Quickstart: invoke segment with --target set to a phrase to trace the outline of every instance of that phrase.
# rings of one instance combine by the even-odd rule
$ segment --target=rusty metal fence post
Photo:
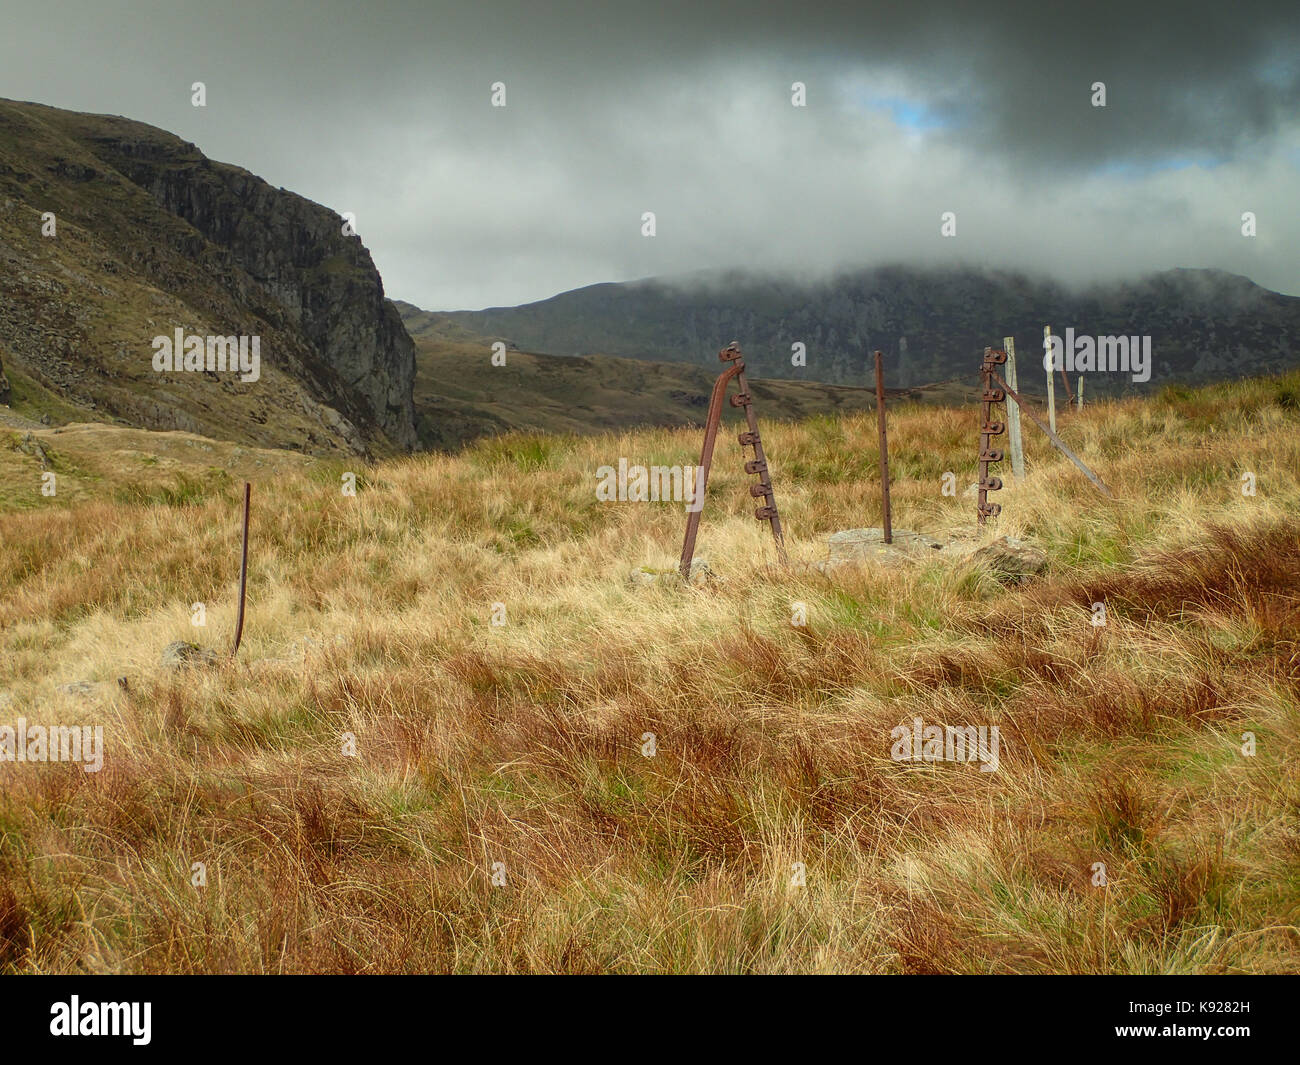
[[[877,349],[874,353],[875,365],[875,381],[877,400],[880,472],[882,496],[883,534],[885,544],[892,544],[892,531],[885,400],[883,377],[882,353]]]
[[[716,379],[710,398],[699,470],[695,486],[695,509],[689,512],[679,571],[688,581],[703,507],[703,501],[722,413],[722,399],[732,378],[738,382],[739,393],[729,399],[732,407],[744,407],[748,429],[737,436],[742,447],[753,447],[754,458],[744,463],[745,472],[759,476],[759,482],[750,486],[750,496],[763,501],[755,511],[755,518],[769,522],[779,559],[784,564],[787,560],[782,530],[767,462],[744,370],[743,354],[737,341],[733,341],[719,352],[719,360],[732,364]]]
[[[244,622],[247,579],[250,504],[251,500],[251,484],[245,481],[244,490],[242,531],[242,542],[238,608],[236,625],[231,657],[237,654],[241,641]]]
[[[983,526],[987,518],[999,516],[1001,509],[1000,504],[988,504],[988,492],[1000,490],[1003,486],[999,477],[989,475],[989,463],[1003,461],[1003,451],[991,448],[992,437],[1005,432],[1005,424],[993,421],[993,405],[1005,401],[1006,393],[1002,390],[994,387],[995,366],[1005,363],[1007,359],[1006,353],[986,347],[981,370],[982,390],[982,417],[979,457],[978,510],[978,525]]]

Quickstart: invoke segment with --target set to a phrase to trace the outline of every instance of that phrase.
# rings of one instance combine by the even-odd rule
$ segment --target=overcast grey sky
[[[174,131],[205,151],[341,212],[351,210],[392,295],[435,310],[516,304],[590,283],[735,265],[803,276],[857,263],[965,261],[1086,280],[1177,266],[1219,267],[1289,294],[1300,294],[1300,3],[1205,3],[1046,3],[816,4],[665,3],[479,2],[459,5],[411,0],[84,2],[4,0],[0,35],[0,96],[134,118]],[[191,106],[192,82],[206,82],[207,107]],[[956,237],[939,235],[944,211],[956,214]],[[491,85],[506,84],[506,107],[491,107]],[[1258,236],[1242,236],[1244,211],[1256,213]],[[796,80],[807,85],[807,107],[790,103]],[[1092,107],[1093,82],[1105,82],[1106,107]],[[641,236],[645,211],[656,213],[657,235]]]

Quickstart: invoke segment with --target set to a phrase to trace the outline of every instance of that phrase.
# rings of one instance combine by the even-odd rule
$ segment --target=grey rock
[[[272,402],[290,412],[302,395],[328,435],[322,446],[364,455],[376,444],[411,450],[417,444],[413,396],[414,348],[370,255],[358,237],[343,234],[344,220],[328,208],[270,184],[241,168],[206,158],[195,145],[171,134],[124,118],[81,115],[27,104],[6,104],[6,131],[17,137],[15,151],[34,171],[56,178],[53,186],[38,178],[22,194],[29,209],[58,194],[59,183],[96,182],[96,207],[77,219],[92,239],[118,238],[118,207],[129,203],[130,233],[123,227],[113,256],[93,255],[77,271],[56,260],[11,265],[0,288],[0,335],[5,343],[3,370],[32,371],[67,403],[134,426],[229,438],[233,428],[247,444],[284,439],[271,431]],[[212,400],[199,398],[188,378],[179,405],[164,394],[175,372],[152,373],[148,337],[154,331],[168,335],[178,326],[190,334],[255,335],[260,338],[261,388],[210,375]],[[127,274],[143,290],[152,289],[148,331],[124,325],[130,337],[104,336],[91,296],[110,304],[116,292],[94,279]],[[314,442],[294,434],[293,449],[306,450]],[[125,359],[127,386],[116,386]]]
[[[722,580],[717,573],[713,571],[706,560],[696,559],[691,562],[689,584],[706,584],[717,583]]]
[[[46,470],[51,467],[49,455],[43,445],[33,437],[31,432],[25,433],[17,447],[20,452],[36,458],[39,462],[42,469]]]
[[[999,581],[1008,584],[1018,584],[1041,575],[1047,569],[1047,555],[1042,549],[1027,542],[1008,536],[1004,536],[976,551],[970,556],[972,560],[986,566]]]
[[[644,566],[631,572],[628,579],[629,584],[636,586],[647,586],[657,584],[684,584],[679,569],[656,569]],[[696,559],[691,563],[689,584],[702,585],[720,582],[721,578],[711,568],[706,560]]]
[[[183,641],[174,641],[165,648],[162,654],[160,663],[163,667],[177,669],[193,667],[209,667],[217,665],[218,659],[216,652],[196,644]]]
[[[830,535],[827,539],[829,550],[827,562],[819,568],[824,571],[845,564],[868,562],[890,567],[923,560],[937,553],[943,546],[942,541],[908,530],[892,529],[892,543],[885,544],[883,529],[877,527],[843,530]]]
[[[82,697],[87,697],[95,694],[101,687],[100,683],[84,680],[68,683],[70,684],[61,685],[58,690],[66,694]]]

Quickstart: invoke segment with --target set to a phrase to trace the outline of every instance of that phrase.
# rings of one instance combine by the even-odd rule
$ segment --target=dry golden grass
[[[778,569],[751,508],[733,436],[721,443],[698,551],[723,578],[714,587],[628,586],[632,569],[674,566],[684,520],[680,505],[596,502],[596,467],[694,461],[697,432],[653,431],[589,438],[510,437],[364,470],[356,499],[339,492],[341,467],[285,461],[256,468],[248,623],[238,661],[178,675],[157,665],[164,644],[190,638],[224,650],[233,627],[237,565],[237,463],[228,445],[213,445],[212,468],[110,461],[118,430],[45,441],[70,490],[40,501],[34,459],[5,450],[0,572],[0,719],[105,725],[106,766],[0,764],[0,971],[919,972],[1300,972],[1300,381],[1293,377],[1096,407],[1065,419],[1064,435],[1117,492],[1106,502],[1027,425],[1031,478],[1004,491],[1001,528],[1044,545],[1051,564],[1045,580],[1009,590],[978,569],[936,560],[905,571]],[[764,426],[794,562],[825,557],[819,535],[878,522],[874,421],[869,415]],[[976,411],[905,408],[890,413],[896,527],[943,535],[970,527],[973,502],[940,495],[942,473],[973,481]],[[1000,726],[1001,767],[891,761],[889,730],[918,716],[936,723]],[[79,679],[110,682],[85,698],[58,689]],[[189,625],[193,602],[207,604],[207,629]],[[207,887],[191,886],[192,863],[206,863]],[[791,626],[794,602],[808,604],[808,625]],[[1241,472],[1256,474],[1257,496],[1241,495]],[[1097,600],[1109,608],[1106,628],[1089,623]],[[358,757],[342,756],[342,734],[355,734]],[[1106,864],[1108,887],[1092,885],[1095,862]],[[1256,756],[1242,756],[1243,732],[1256,735]],[[656,735],[656,756],[641,755],[643,733]]]

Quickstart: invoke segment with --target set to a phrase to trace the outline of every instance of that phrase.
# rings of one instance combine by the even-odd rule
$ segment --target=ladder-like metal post
[[[721,416],[722,400],[729,382],[734,378],[738,384],[739,392],[729,400],[733,407],[744,407],[748,428],[737,436],[742,449],[747,446],[753,449],[754,458],[745,462],[745,472],[759,476],[759,482],[750,486],[750,496],[763,501],[755,510],[755,517],[770,523],[779,560],[784,564],[787,560],[782,529],[766,458],[744,370],[743,354],[738,343],[734,341],[719,352],[719,360],[732,364],[720,374],[713,387],[707,416],[699,472],[696,479],[694,508],[689,512],[679,571],[688,581],[703,507],[703,500]]]

